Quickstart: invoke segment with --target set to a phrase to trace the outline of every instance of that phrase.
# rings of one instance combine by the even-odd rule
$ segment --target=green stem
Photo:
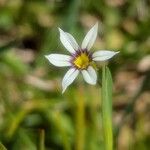
[[[103,129],[105,148],[105,150],[112,150],[113,148],[113,141],[112,124],[112,81],[111,74],[108,68],[109,67],[103,66],[102,73],[102,115]]]
[[[79,88],[79,92],[77,96],[76,103],[77,104],[76,108],[77,106],[76,111],[76,137],[75,150],[83,150],[84,148],[84,142],[85,138],[84,140],[85,130],[85,117],[84,119],[85,115],[85,104],[84,95],[83,97],[84,93],[83,87],[82,84]]]

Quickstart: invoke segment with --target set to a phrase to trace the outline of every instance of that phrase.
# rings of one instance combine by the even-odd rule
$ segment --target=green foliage
[[[113,127],[118,131],[114,138],[114,148],[120,150],[125,149],[148,150],[150,146],[149,123],[149,88],[149,68],[145,66],[149,61],[150,48],[149,41],[150,29],[149,31],[150,21],[149,9],[150,10],[149,2],[145,0],[140,1],[136,0],[81,0],[8,0],[0,0],[0,142],[1,140],[0,149],[5,146],[8,150],[33,150],[37,149],[54,150],[69,150],[73,149],[78,150],[103,150],[104,146],[102,120],[101,115],[102,105],[108,102],[106,113],[111,116],[111,110],[108,105],[113,105]],[[60,27],[66,31],[74,35],[80,44],[86,32],[97,20],[99,23],[99,31],[97,40],[94,46],[93,50],[106,49],[120,51],[119,55],[108,64],[112,71],[112,76],[114,80],[113,104],[107,101],[100,102],[100,94],[98,85],[92,86],[80,82],[80,79],[68,88],[64,95],[61,95],[61,80],[66,70],[61,68],[56,68],[49,64],[44,55],[51,53],[63,53],[65,50],[59,40],[59,33],[57,27]],[[107,68],[105,74],[99,72],[99,80],[107,78],[109,72]],[[107,92],[103,89],[103,96],[109,96]],[[127,108],[132,108],[129,112]],[[105,126],[105,130],[110,129]],[[138,65],[144,62],[144,65]],[[106,87],[111,88],[111,85]],[[102,98],[107,100],[107,97]]]
[[[112,79],[111,74],[109,68],[104,65],[102,69],[102,94],[101,92],[102,96],[102,118],[103,128],[104,138],[105,146],[105,150],[112,150],[113,148],[113,139],[112,122]]]

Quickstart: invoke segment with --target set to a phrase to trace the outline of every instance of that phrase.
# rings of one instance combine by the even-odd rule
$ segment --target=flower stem
[[[84,93],[83,86],[81,86],[80,85],[79,90],[77,98],[78,97],[76,100],[76,137],[75,150],[83,150],[84,148],[84,142],[85,138],[84,140],[85,136],[84,138],[85,130],[85,119],[84,121],[85,117],[84,119],[85,113],[85,100],[83,94],[84,96]]]
[[[112,150],[113,148],[113,141],[112,124],[112,79],[111,74],[109,70],[109,68],[104,65],[102,71],[102,115],[103,129],[103,133],[105,148],[105,150]]]

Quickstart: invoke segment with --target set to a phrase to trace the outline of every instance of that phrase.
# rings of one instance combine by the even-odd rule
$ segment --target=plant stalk
[[[111,74],[109,70],[109,68],[104,65],[102,69],[102,117],[103,129],[103,133],[105,148],[105,150],[113,150],[113,140],[112,123],[112,79]]]

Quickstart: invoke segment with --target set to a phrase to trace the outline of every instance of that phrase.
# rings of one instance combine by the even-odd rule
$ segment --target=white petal
[[[78,50],[79,49],[79,45],[78,44],[72,35],[66,32],[65,32],[68,36],[69,38],[67,39],[70,39],[70,42],[74,49],[74,50]]]
[[[90,84],[95,85],[97,80],[97,75],[94,69],[92,68],[94,67],[89,66],[87,70],[83,70],[82,73],[85,81]]]
[[[99,50],[101,51],[94,52],[92,56],[94,61],[103,61],[107,60],[111,58],[115,55],[119,53],[119,52],[112,51],[104,50]]]
[[[65,48],[71,53],[75,53],[75,50],[79,49],[78,48],[78,44],[77,43],[73,37],[73,36],[68,33],[64,32],[63,30],[59,28],[60,35],[60,39]]]
[[[62,93],[64,93],[67,88],[75,79],[79,73],[79,70],[75,69],[76,68],[72,68],[68,70],[64,77],[62,81],[62,86],[63,90]]]
[[[69,61],[71,60],[71,56],[67,55],[59,54],[52,54],[44,56],[49,60],[49,62],[56,66],[61,67],[67,66],[71,66],[71,63]]]
[[[82,43],[82,47],[81,45],[82,49],[88,49],[89,50],[93,45],[95,41],[97,36],[98,24],[97,22],[89,31],[86,35]]]

